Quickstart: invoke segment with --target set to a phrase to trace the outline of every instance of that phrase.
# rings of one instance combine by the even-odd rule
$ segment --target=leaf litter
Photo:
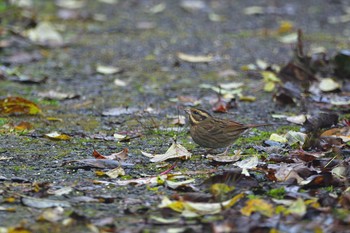
[[[278,225],[284,217],[293,224],[301,218],[307,221],[316,214],[324,219],[332,210],[338,213],[332,220],[344,225],[349,223],[349,209],[350,197],[347,185],[349,160],[347,156],[348,144],[343,143],[349,138],[349,126],[340,122],[330,114],[324,115],[315,111],[312,116],[308,112],[302,115],[301,119],[285,119],[303,126],[302,132],[292,131],[277,134],[281,139],[279,144],[264,145],[261,150],[270,151],[265,158],[253,156],[237,162],[242,157],[225,158],[210,158],[217,162],[232,163],[225,166],[242,168],[232,171],[220,171],[223,165],[217,170],[202,172],[211,175],[207,181],[210,185],[198,184],[196,175],[200,172],[187,175],[180,173],[152,175],[137,174],[145,177],[128,179],[123,168],[132,168],[134,164],[116,160],[127,160],[124,151],[106,156],[99,153],[95,159],[78,159],[64,162],[64,166],[74,169],[102,169],[104,174],[109,174],[107,180],[96,180],[86,189],[101,185],[145,185],[150,189],[156,186],[162,186],[176,191],[172,201],[165,197],[158,207],[164,211],[164,218],[154,216],[150,218],[163,223],[171,223],[189,220],[193,217],[198,221],[205,221],[214,215],[227,218],[235,224],[249,220],[248,227],[254,227],[254,218],[269,224],[278,218]],[[348,52],[342,51],[333,56],[332,70],[334,74],[321,75],[321,71],[315,71],[312,66],[313,56],[306,55],[302,48],[301,33],[292,33],[293,23],[281,21],[279,27],[273,32],[283,36],[282,43],[298,42],[294,56],[285,66],[278,70],[262,61],[258,61],[247,70],[259,70],[265,85],[265,90],[273,93],[274,100],[278,103],[304,105],[309,109],[317,104],[327,110],[350,105],[344,89],[348,82],[346,78],[349,73]],[[30,198],[26,196],[21,198],[22,204],[35,208],[46,208],[38,219],[53,222],[62,221],[62,207],[71,208],[70,203],[46,198]],[[41,114],[41,109],[33,102],[17,97],[9,97],[1,100],[0,110],[2,114],[35,115]],[[240,89],[245,84],[233,82],[209,86],[210,89],[220,94],[215,107],[220,113],[228,110],[221,97],[243,96]],[[164,154],[155,155],[144,152],[142,153],[153,158],[151,162],[162,162],[168,159],[189,158],[193,152],[175,142]],[[208,63],[215,60],[212,55],[192,55],[183,53],[176,56],[179,60],[191,63]],[[211,10],[201,1],[182,1],[179,6],[191,12]],[[128,111],[128,107],[104,110],[103,115],[113,117],[136,114],[138,110]],[[256,7],[245,10],[247,15],[266,14],[274,14],[283,10],[277,7],[271,8]],[[60,45],[63,41],[53,32],[50,38],[31,39],[41,45]],[[66,187],[47,191],[48,194],[58,196],[71,195],[72,189]],[[168,10],[163,2],[151,8],[149,14],[159,14]],[[196,105],[201,102],[197,97],[191,98],[177,98],[178,102]],[[85,6],[71,3],[59,1],[61,7],[77,9]],[[176,211],[185,218],[166,218],[169,209]],[[119,72],[118,67],[107,67],[116,69],[102,69],[102,74],[114,74]],[[285,190],[273,198],[265,195],[267,191],[273,196],[281,186]],[[84,196],[86,202],[97,202],[101,199]],[[233,77],[237,74],[231,71],[220,75],[222,77]],[[20,130],[31,129],[25,124],[17,124]],[[199,156],[192,156],[193,160],[187,161],[196,165]],[[55,30],[55,26],[49,25],[51,28],[46,27],[46,33]],[[226,225],[226,232],[236,230],[230,225]],[[211,228],[219,229],[220,224],[216,222]],[[270,231],[274,231],[276,226],[267,225]],[[171,123],[182,125],[184,119]],[[42,25],[38,24],[35,30],[42,31]],[[127,85],[118,79],[117,86]],[[88,218],[75,213],[77,219]],[[326,60],[318,57],[316,62],[326,62]],[[40,195],[42,191],[38,190],[32,196]],[[207,201],[196,201],[197,196]],[[11,197],[3,200],[10,202]],[[328,196],[326,198],[322,196],[325,192]],[[278,163],[276,158],[283,158]],[[202,165],[207,160],[200,160]],[[116,135],[116,139],[123,139]],[[342,140],[333,140],[329,137]],[[242,218],[240,213],[247,218]],[[7,191],[1,190],[1,194]],[[334,205],[329,204],[333,200]]]

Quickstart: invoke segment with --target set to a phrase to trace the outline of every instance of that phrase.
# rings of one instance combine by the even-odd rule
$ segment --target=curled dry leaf
[[[187,179],[189,180],[180,181],[166,180],[165,182],[166,186],[172,189],[177,189],[178,187],[182,187],[194,182],[196,180],[194,179]]]
[[[296,169],[300,167],[302,165],[298,164],[293,165],[285,164],[279,164],[278,166],[271,164],[270,163],[269,168],[274,169],[276,170],[275,174],[275,178],[279,181],[283,182],[286,181],[292,178],[297,180],[295,181],[297,181],[299,185],[304,179],[297,173]]]
[[[183,158],[187,159],[191,157],[192,154],[184,147],[183,146],[179,144],[174,142],[167,151],[163,154],[155,154],[155,155],[145,152],[141,151],[141,152],[144,156],[152,158],[149,160],[152,162],[159,162],[164,161],[169,159],[178,158]]]
[[[209,214],[215,214],[219,213],[225,209],[229,208],[235,204],[242,198],[244,197],[244,193],[241,193],[226,201],[217,203],[198,202],[182,201],[172,201],[170,200],[166,197],[164,197],[161,203],[158,207],[161,208],[169,208],[177,212],[179,212],[185,217],[196,217]]]
[[[171,124],[176,125],[182,126],[186,124],[186,117],[182,115],[178,115],[180,116],[173,117],[171,118],[176,118],[172,120],[171,123]]]
[[[95,150],[93,152],[93,156],[97,159],[101,159],[118,160],[125,160],[128,156],[128,148],[124,148],[123,150],[117,153],[112,153],[111,155],[107,156],[101,154]]]
[[[334,128],[324,131],[321,135],[321,137],[337,137],[342,139],[345,143],[350,141],[350,127],[348,126],[346,126],[342,128]]]

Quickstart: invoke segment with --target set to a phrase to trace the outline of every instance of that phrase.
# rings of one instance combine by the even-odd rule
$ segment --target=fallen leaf
[[[106,66],[102,65],[98,64],[100,65],[97,65],[96,70],[98,73],[107,75],[110,74],[115,74],[121,72],[121,69],[117,67],[110,66]]]
[[[182,115],[178,115],[180,116],[176,116],[175,119],[174,118],[171,122],[171,124],[175,125],[179,125],[182,126],[186,124],[186,117]]]
[[[289,212],[293,214],[297,215],[301,217],[305,215],[306,211],[306,206],[303,200],[304,199],[299,198],[291,204],[288,209],[288,213]]]
[[[212,214],[216,214],[219,213],[225,209],[229,208],[235,204],[242,198],[244,197],[244,193],[241,193],[226,201],[217,203],[198,202],[182,201],[172,201],[170,200],[166,197],[164,197],[161,203],[158,207],[161,208],[169,208],[177,212],[179,212],[185,217],[196,217],[204,215]]]
[[[301,124],[305,123],[306,119],[307,119],[306,115],[302,114],[296,116],[292,116],[286,117],[286,120],[292,123],[298,124],[303,125]]]
[[[166,9],[166,5],[163,1],[162,3],[160,3],[152,7],[147,11],[152,14],[157,14],[162,12]]]
[[[319,86],[320,90],[324,92],[329,92],[334,91],[340,89],[341,85],[333,80],[332,78],[325,78],[320,81]]]
[[[292,131],[288,131],[285,136],[286,139],[288,144],[291,145],[299,144],[300,146],[304,145],[305,141],[307,137],[308,136],[304,133]]]
[[[178,222],[182,219],[180,217],[176,218],[170,218],[166,217],[164,218],[156,216],[150,216],[150,220],[151,219],[159,223],[164,224],[173,224]]]
[[[258,15],[263,14],[265,13],[265,9],[263,7],[259,6],[249,6],[251,7],[247,7],[243,9],[243,13],[246,15]]]
[[[73,190],[73,188],[68,186],[69,187],[63,187],[55,190],[49,189],[47,192],[47,193],[52,195],[59,196],[65,195],[71,193]]]
[[[192,154],[185,148],[181,145],[177,143],[174,142],[167,151],[163,154],[155,154],[155,155],[145,152],[141,151],[141,152],[143,155],[151,158],[150,161],[153,162],[159,162],[164,161],[168,159],[179,158],[183,158],[187,159],[191,157]]]
[[[214,60],[213,56],[209,55],[205,56],[199,55],[193,55],[187,54],[180,52],[178,52],[177,55],[177,57],[181,60],[188,62],[195,63],[203,63],[212,62]]]
[[[344,126],[346,127],[338,128],[333,128],[325,131],[319,136],[324,137],[338,137],[342,139],[344,143],[345,142],[349,142],[350,140],[350,127],[348,126]]]
[[[48,22],[41,22],[33,29],[29,29],[26,33],[28,38],[32,41],[45,46],[56,47],[61,46],[64,44],[63,39],[60,33],[54,28],[53,24],[52,24]]]
[[[194,182],[196,180],[194,179],[187,179],[189,180],[179,181],[165,180],[165,185],[168,187],[172,189],[176,189],[180,187],[186,186],[186,185]]]
[[[128,156],[128,148],[124,148],[123,150],[117,153],[112,153],[111,155],[107,156],[101,154],[95,150],[93,152],[93,156],[97,159],[101,159],[118,160],[125,160]]]
[[[54,90],[50,90],[45,92],[40,92],[39,91],[38,96],[46,99],[55,100],[60,100],[71,99],[79,97],[79,95],[73,93],[69,93],[59,92]]]
[[[285,20],[283,20],[279,22],[279,24],[278,33],[281,34],[289,33],[289,32],[293,31],[294,27],[293,22]]]
[[[61,207],[57,207],[53,208],[45,209],[37,218],[38,221],[46,221],[50,222],[55,223],[61,220],[65,217],[64,214],[64,209]]]
[[[72,9],[79,9],[85,6],[86,4],[87,3],[83,0],[57,0],[56,3],[56,5],[63,8]]]
[[[120,79],[115,79],[114,82],[115,85],[120,87],[124,87],[127,86],[127,82],[124,81]]]
[[[281,163],[277,166],[275,174],[275,179],[276,177],[277,181],[283,182],[288,180],[289,179],[296,179],[297,183],[300,184],[300,183],[305,180],[297,173],[296,169],[300,167],[300,165],[298,164],[293,165]],[[276,166],[272,165],[269,165],[269,168],[272,168]]]
[[[29,130],[33,128],[32,124],[28,122],[23,122],[23,121],[21,122],[14,127],[14,129],[18,131],[22,131]]]
[[[226,69],[228,70],[223,70],[218,72],[218,76],[221,78],[234,77],[236,77],[238,75],[237,71],[230,69]]]
[[[116,168],[115,168],[106,172],[105,175],[106,175],[111,178],[114,179],[120,176],[124,176],[125,174],[125,172],[123,168],[122,167],[118,167]]]
[[[215,155],[210,155],[209,153],[206,157],[206,158],[211,159],[216,162],[220,162],[224,163],[235,162],[237,161],[242,157],[241,152],[240,150],[236,150],[234,155],[232,156]]]
[[[235,163],[234,165],[239,167],[242,168],[242,174],[247,175],[245,176],[250,176],[248,169],[256,168],[256,165],[257,167],[259,161],[257,156],[252,156],[248,158],[241,161]]]
[[[241,209],[241,213],[246,216],[252,216],[250,215],[254,212],[258,212],[265,216],[270,217],[272,217],[274,213],[274,206],[266,201],[262,199],[251,199],[246,202],[244,207]]]
[[[254,96],[249,95],[247,96],[241,95],[243,96],[239,96],[239,100],[241,101],[252,102],[256,101],[256,97]]]
[[[278,38],[278,41],[282,42],[280,43],[289,44],[296,43],[298,39],[298,34],[296,33],[291,33],[286,35],[285,35]]]
[[[25,114],[34,115],[41,114],[42,112],[40,108],[34,103],[28,100],[21,97],[8,97],[4,99],[0,99],[0,113],[5,114]]]
[[[192,12],[202,10],[206,8],[207,7],[205,2],[200,0],[182,0],[180,3],[180,7],[189,12]]]
[[[43,198],[24,197],[23,198],[22,196],[21,201],[23,205],[35,208],[42,208],[59,207],[71,207],[70,203],[66,201],[54,200]]]
[[[272,92],[275,89],[276,83],[280,83],[281,82],[279,78],[278,78],[274,72],[268,71],[262,71],[260,72],[263,78],[264,83],[265,81],[264,91],[268,92]]]
[[[116,107],[118,108],[114,108],[108,109],[102,112],[102,115],[107,116],[117,116],[126,114],[128,115],[136,113],[139,109],[138,108],[130,107]]]
[[[70,140],[71,138],[71,137],[65,134],[62,134],[56,131],[53,132],[45,134],[45,138],[46,137],[50,139],[57,140]]]

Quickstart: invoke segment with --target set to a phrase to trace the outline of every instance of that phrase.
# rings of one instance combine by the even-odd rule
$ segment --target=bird
[[[270,124],[242,124],[238,122],[228,119],[224,119],[215,117],[210,114],[206,111],[198,108],[189,108],[184,110],[188,115],[189,122],[190,128],[190,134],[194,142],[203,147],[213,149],[222,148],[226,147],[225,152],[221,154],[226,156],[228,151],[236,139],[248,129],[258,127],[272,125]]]

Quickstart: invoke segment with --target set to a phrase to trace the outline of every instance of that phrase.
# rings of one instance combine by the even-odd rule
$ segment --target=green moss
[[[286,193],[284,187],[280,187],[282,188],[278,188],[269,190],[267,194],[271,197],[274,198],[279,199],[283,199]]]
[[[282,126],[277,129],[275,133],[278,134],[284,134],[288,132],[289,131],[294,131],[298,132],[300,131],[300,127],[302,126],[290,125],[285,125],[287,126]]]
[[[7,119],[5,118],[0,118],[0,126],[2,126],[7,123]]]
[[[332,193],[330,192],[334,192],[334,187],[332,186],[327,186],[329,187],[325,187],[322,189],[327,190],[325,191]]]
[[[57,100],[49,100],[41,99],[37,99],[34,101],[40,105],[56,106],[59,106],[60,104],[61,103]]]
[[[254,136],[248,137],[241,137],[236,140],[235,145],[240,145],[238,146],[249,144],[256,144],[258,142],[262,142],[260,141],[267,140],[270,136],[271,132],[263,131],[261,131],[257,129],[252,129],[252,131],[256,133]]]

